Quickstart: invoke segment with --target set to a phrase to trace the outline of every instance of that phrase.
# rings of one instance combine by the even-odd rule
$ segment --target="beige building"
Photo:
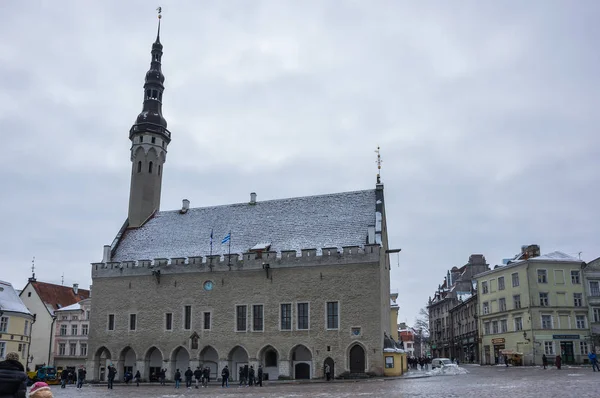
[[[544,353],[551,362],[559,353],[564,363],[583,363],[587,356],[589,340],[588,312],[583,281],[582,268],[584,264],[581,260],[560,252],[553,252],[539,257],[535,251],[532,258],[525,253],[517,260],[476,276],[478,287],[480,344],[481,364],[503,363],[505,355],[517,358],[525,365],[541,364]]]
[[[20,299],[17,293],[13,287],[9,282],[0,281],[0,360],[4,360],[7,353],[11,352],[15,352],[19,354],[20,361],[25,368],[27,365],[27,354],[29,349],[31,328],[34,317]]]
[[[587,302],[589,308],[588,317],[590,325],[591,338],[597,354],[600,353],[600,258],[598,258],[588,263],[587,263],[583,271]]]
[[[91,307],[91,299],[88,298],[71,305],[55,311],[56,319],[54,337],[54,365],[59,370],[68,368],[73,369],[85,365],[88,352],[88,341]]]

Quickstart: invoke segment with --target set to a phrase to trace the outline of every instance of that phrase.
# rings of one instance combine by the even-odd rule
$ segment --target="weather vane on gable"
[[[377,160],[376,162],[378,167],[377,180],[378,185],[380,182],[380,174],[382,159],[381,161],[380,148],[378,145],[377,150],[375,150],[375,153],[377,153]]]
[[[157,7],[156,11],[158,12],[158,18],[161,19],[161,17],[162,7],[158,6],[160,7]]]
[[[31,279],[34,280],[35,280],[35,255],[32,260],[32,268],[31,266],[32,271],[32,275]]]

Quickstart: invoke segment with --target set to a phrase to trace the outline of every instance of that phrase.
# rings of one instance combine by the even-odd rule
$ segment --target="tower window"
[[[140,136],[139,138],[139,142],[142,143],[143,141],[143,136]]]
[[[162,101],[162,92],[160,92],[159,91],[158,96],[159,101]]]
[[[165,146],[165,142],[163,139],[162,144],[163,149]]]
[[[137,172],[140,173],[142,168],[142,163],[143,162],[139,161],[138,162]]]
[[[153,166],[153,162],[149,162],[149,173],[152,173]]]
[[[152,90],[148,89],[146,91],[146,99],[149,99],[151,96],[151,91]]]
[[[154,137],[151,138],[151,143],[154,144],[155,144],[156,140],[156,138]]]
[[[161,171],[161,165],[159,165],[158,168],[158,174],[160,177]]]

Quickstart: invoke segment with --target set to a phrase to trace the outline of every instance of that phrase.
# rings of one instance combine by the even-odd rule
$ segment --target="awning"
[[[523,353],[517,352],[513,350],[509,349],[504,349],[500,351],[500,354],[505,355],[523,355]]]

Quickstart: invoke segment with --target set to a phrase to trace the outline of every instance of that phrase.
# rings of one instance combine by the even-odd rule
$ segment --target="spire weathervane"
[[[35,255],[32,260],[32,268],[31,266],[32,272],[32,278],[31,276],[30,280],[35,281]]]
[[[160,21],[162,17],[161,12],[162,14],[162,7],[158,6],[156,10],[158,14],[158,27],[157,38],[157,42],[159,41],[160,31]]]
[[[380,174],[382,159],[381,161],[380,148],[378,145],[377,150],[375,150],[375,153],[377,153],[377,160],[376,162],[378,167],[377,180],[378,185],[380,182]]]

